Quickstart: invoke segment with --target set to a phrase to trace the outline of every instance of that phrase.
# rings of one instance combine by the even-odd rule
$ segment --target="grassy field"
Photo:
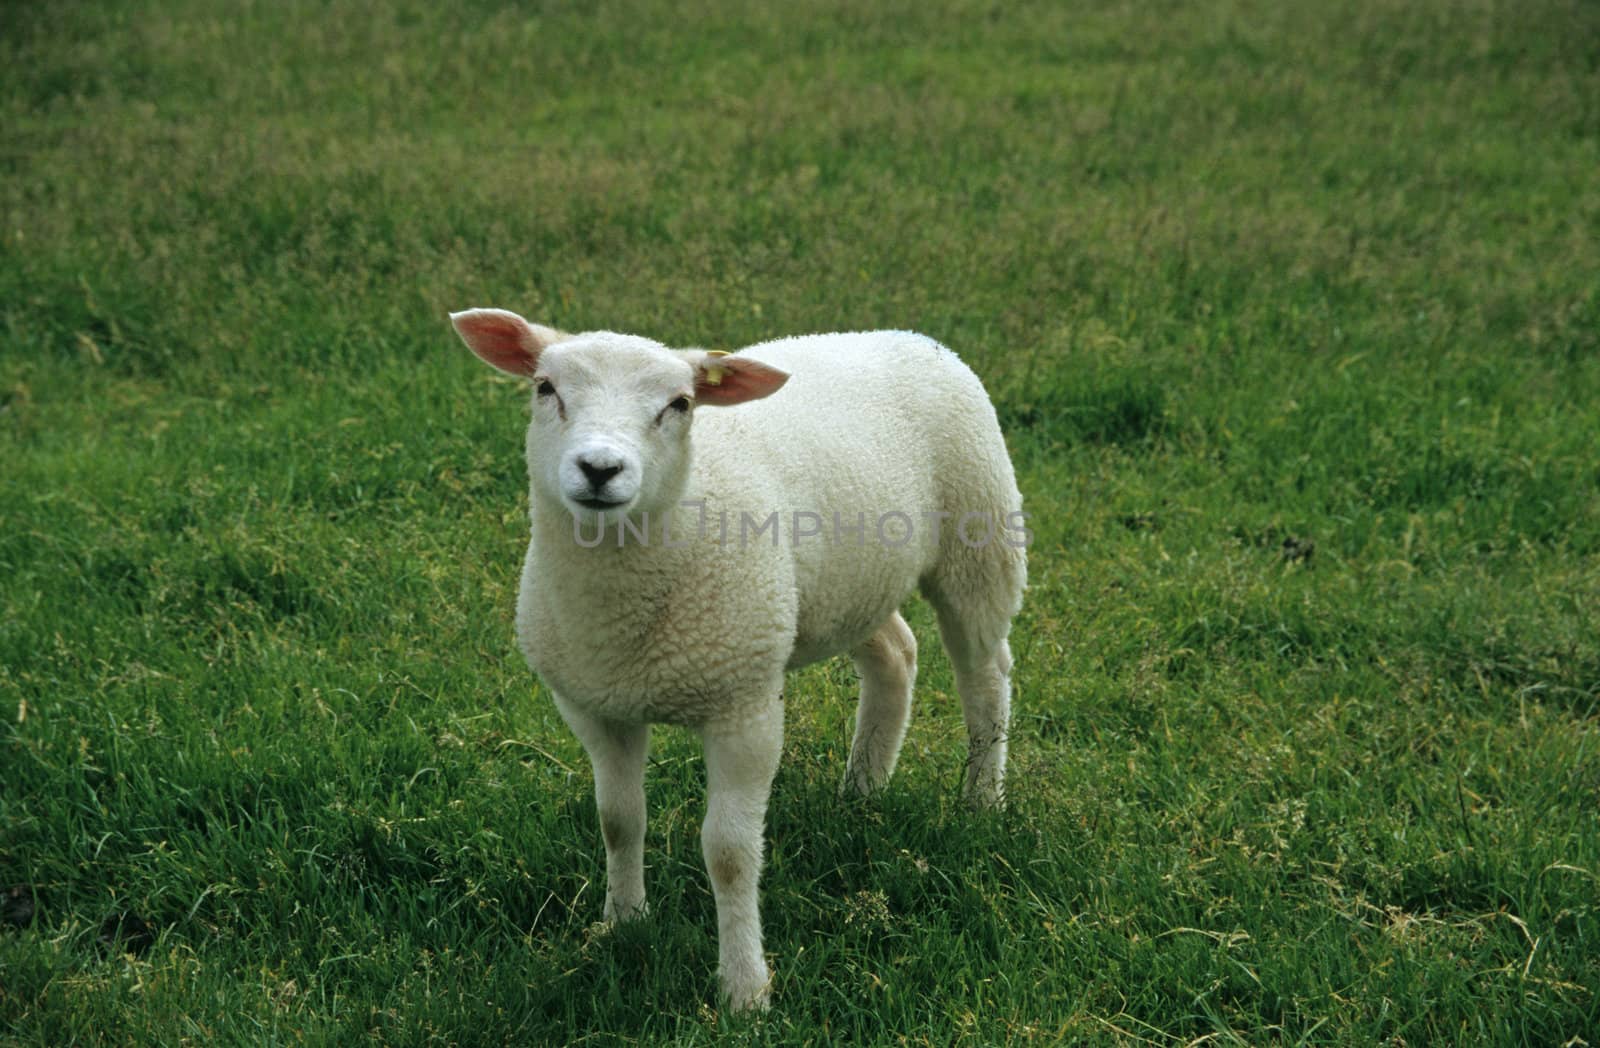
[[[0,38],[0,1040],[21,1044],[704,1043],[981,1045],[1034,1043],[1600,1044],[1600,6],[1586,0],[977,4],[456,4],[84,2],[4,6]],[[1012,639],[1019,669],[1010,810],[977,818],[961,808],[962,722],[925,605],[907,612],[925,643],[918,708],[894,785],[874,806],[838,808],[856,687],[847,661],[795,675],[762,896],[777,1004],[755,1023],[717,1010],[713,908],[698,851],[703,777],[693,737],[658,731],[648,774],[650,922],[609,935],[599,928],[603,859],[585,759],[513,649],[511,613],[525,523],[524,390],[479,365],[453,338],[446,310],[496,304],[566,329],[611,328],[720,348],[814,329],[915,328],[952,345],[984,378],[999,405],[1035,529],[1029,597]]]

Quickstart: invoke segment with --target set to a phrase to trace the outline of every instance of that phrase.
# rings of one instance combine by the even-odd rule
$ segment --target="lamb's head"
[[[672,506],[682,494],[689,466],[690,432],[696,407],[736,404],[773,394],[789,378],[785,372],[749,359],[695,350],[672,350],[648,339],[603,332],[568,337],[502,309],[472,309],[450,315],[457,333],[480,358],[502,371],[528,379],[534,386],[527,452],[533,496],[588,523],[611,523],[635,511],[656,512]]]

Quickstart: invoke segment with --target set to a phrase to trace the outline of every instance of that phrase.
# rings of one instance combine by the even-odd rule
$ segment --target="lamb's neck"
[[[604,573],[613,570],[635,570],[644,560],[666,564],[691,555],[691,547],[716,538],[714,521],[709,530],[696,506],[680,506],[656,512],[637,511],[626,519],[600,524],[580,522],[564,509],[535,502],[531,515],[532,556],[540,562],[554,561],[580,566],[583,571]]]

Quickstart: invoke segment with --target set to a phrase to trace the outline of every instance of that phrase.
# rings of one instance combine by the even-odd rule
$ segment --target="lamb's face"
[[[682,492],[688,469],[690,429],[695,405],[696,369],[688,354],[674,352],[647,340],[605,333],[585,336],[551,346],[539,359],[532,378],[534,395],[526,450],[535,494],[560,505],[584,524],[611,523],[636,510],[655,513],[671,506]]]
[[[601,331],[569,338],[506,310],[471,309],[450,315],[459,336],[482,359],[499,370],[531,380],[534,393],[527,451],[533,497],[545,506],[563,508],[584,524],[612,523],[637,510],[656,514],[673,506],[684,489],[688,473],[690,424],[696,405],[733,405],[771,395],[786,383],[788,374],[751,358],[693,350],[673,351],[647,339]]]

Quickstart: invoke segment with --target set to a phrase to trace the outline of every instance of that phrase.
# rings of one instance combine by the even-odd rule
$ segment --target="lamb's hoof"
[[[1003,789],[993,785],[985,786],[969,786],[964,792],[964,799],[969,809],[979,812],[1002,810],[1005,806]]]
[[[608,905],[602,920],[592,922],[584,929],[585,948],[601,941],[609,939],[623,930],[632,928],[648,915],[648,906],[641,904],[628,910],[621,917],[613,916],[613,908]]]
[[[877,797],[888,784],[885,782],[874,784],[864,777],[848,773],[838,788],[837,795],[841,802],[848,804],[867,802]]]
[[[758,976],[752,974],[742,977],[723,977],[722,990],[728,1012],[742,1014],[754,1014],[766,1012],[770,1008],[771,992],[771,974],[764,971]]]
[[[622,904],[615,904],[608,900],[604,908],[603,923],[608,926],[627,923],[643,919],[649,916],[648,904],[645,900],[632,905]]]

